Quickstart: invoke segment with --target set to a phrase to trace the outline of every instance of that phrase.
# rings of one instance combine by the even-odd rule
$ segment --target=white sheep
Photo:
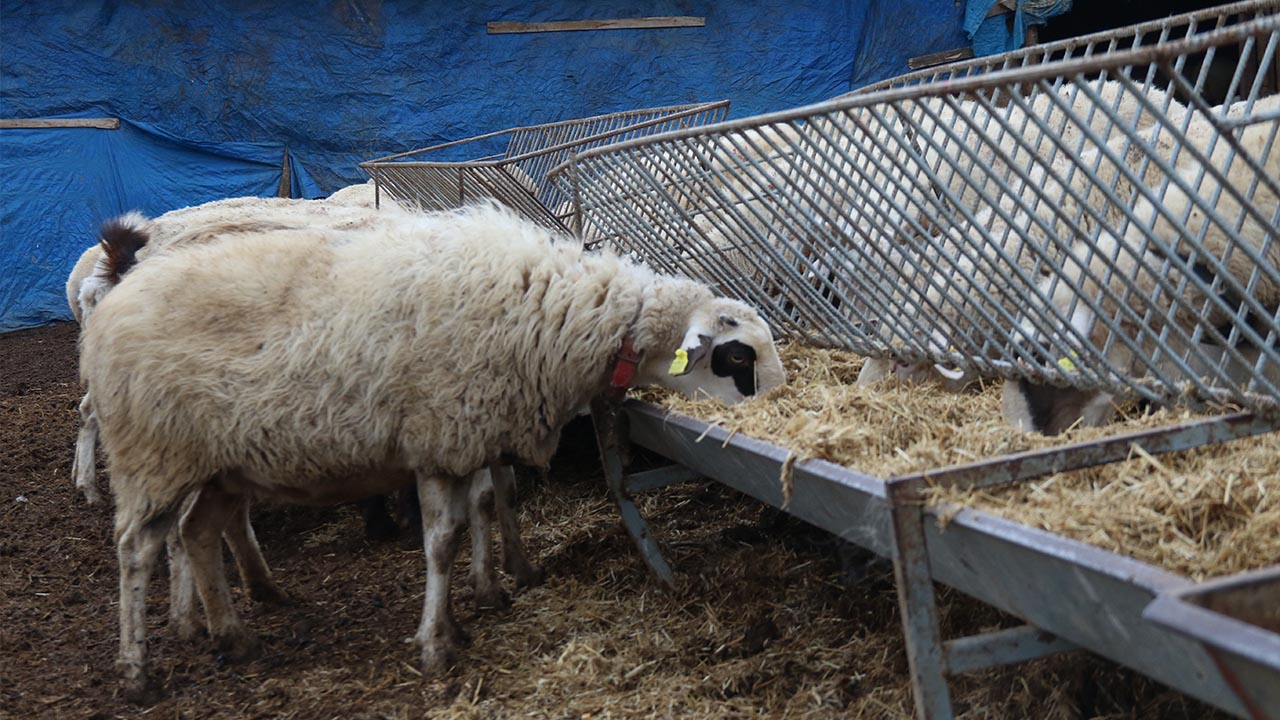
[[[322,202],[255,198],[234,198],[180,210],[150,221],[138,213],[130,213],[104,225],[104,242],[87,249],[68,280],[67,291],[73,312],[83,324],[102,297],[114,287],[137,259],[165,248],[210,240],[202,225],[244,229],[227,223],[261,219],[275,227],[368,227],[373,221],[400,212],[394,204],[375,212],[367,184],[342,191]],[[481,607],[503,607],[508,603],[497,579],[489,530],[496,505],[504,548],[503,565],[521,587],[540,584],[543,571],[530,561],[520,539],[512,505],[513,492],[511,468],[496,467],[478,472],[472,478],[471,522],[474,541],[472,571],[476,602]],[[256,600],[282,602],[286,596],[273,579],[250,526],[247,505],[233,518],[223,534],[237,561],[244,586]],[[193,638],[198,630],[193,583],[182,545],[174,533],[167,541],[170,563],[170,623],[180,637]],[[73,476],[91,504],[100,498],[94,476],[97,423],[90,392],[86,392],[80,406],[82,425],[77,441]],[[338,204],[355,208],[350,211],[327,206]],[[160,242],[147,242],[149,235]],[[114,247],[115,254],[103,251]]]
[[[112,478],[121,580],[121,666],[130,696],[145,696],[145,588],[156,554],[184,499],[199,494],[179,525],[215,641],[233,655],[249,652],[254,642],[233,609],[215,550],[227,519],[248,496],[300,502],[331,502],[395,489],[402,475],[358,472],[366,467],[415,474],[419,486],[428,570],[422,623],[417,634],[424,670],[438,673],[452,662],[459,630],[450,610],[448,574],[460,540],[469,475],[505,456],[544,466],[555,450],[562,426],[592,399],[607,392],[625,348],[638,352],[632,383],[701,392],[732,402],[783,383],[783,371],[768,328],[753,310],[689,280],[661,276],[609,253],[591,254],[506,210],[488,204],[450,213],[406,217],[371,228],[239,231],[213,242],[174,248],[142,263],[99,303],[82,341],[82,376],[92,389]]]
[[[1208,165],[1224,173],[1226,184],[1218,182],[1187,149],[1159,202],[1165,213],[1143,194],[1133,206],[1134,221],[1101,227],[1096,243],[1077,242],[1059,280],[1043,280],[1040,293],[1067,321],[1054,333],[1065,343],[1076,337],[1104,350],[1105,363],[1128,375],[1144,375],[1158,352],[1152,338],[1163,334],[1174,355],[1184,359],[1192,372],[1248,387],[1260,356],[1256,348],[1236,346],[1243,362],[1226,350],[1230,328],[1248,295],[1272,318],[1280,304],[1280,238],[1276,232],[1279,203],[1274,184],[1280,176],[1280,120],[1266,118],[1280,108],[1280,95],[1258,99],[1251,110],[1260,119],[1245,124],[1237,136],[1240,149],[1262,167],[1258,173],[1220,136],[1208,119],[1196,115],[1187,128],[1187,145],[1208,156]],[[1055,434],[1075,424],[1096,425],[1108,423],[1113,413],[1112,397],[1104,391],[1050,386],[1023,379],[1005,381],[1003,406],[1006,419],[1016,427]],[[1176,258],[1205,283],[1220,283],[1212,298],[1189,282],[1175,291],[1160,286],[1182,284],[1187,272],[1169,263]],[[1230,225],[1263,261],[1259,263],[1228,237],[1220,222]],[[1160,372],[1182,373],[1167,351],[1154,363]],[[1228,187],[1247,194],[1261,217],[1246,211]],[[1276,384],[1280,369],[1269,363],[1262,370],[1267,381]],[[1226,109],[1225,118],[1239,118],[1246,108],[1243,104]],[[1190,343],[1196,325],[1203,329],[1204,340]],[[1112,333],[1103,319],[1113,319],[1120,332]],[[1207,218],[1204,207],[1211,208],[1221,221]],[[1033,337],[1044,332],[1028,326],[1024,332]],[[1137,352],[1121,338],[1122,334],[1137,346]],[[1155,150],[1168,158],[1168,147]],[[1158,239],[1164,248],[1153,244],[1148,238]],[[1088,301],[1096,302],[1102,317]]]
[[[157,250],[178,242],[201,242],[206,238],[198,231],[202,227],[223,227],[249,216],[259,223],[272,223],[285,226],[316,225],[339,228],[353,228],[375,221],[373,182],[340,189],[328,198],[319,200],[249,197],[229,198],[171,211],[151,220],[138,213],[129,213],[118,219],[116,224],[133,229],[148,239],[146,245],[136,249],[139,261]],[[116,282],[108,268],[102,245],[95,243],[84,251],[70,273],[66,285],[68,303],[77,322],[83,325],[86,317],[101,298]],[[91,504],[100,500],[95,478],[96,421],[92,414],[91,397],[87,392],[80,405],[82,424],[77,441],[72,472],[75,484]],[[385,203],[387,212],[399,212],[400,208],[393,203]]]
[[[1169,133],[1158,133],[1157,117],[1176,124],[1186,109],[1160,89],[1150,88],[1135,94],[1115,80],[1087,86],[1099,96],[1096,101],[1080,86],[1067,83],[1053,93],[1039,92],[1031,97],[1030,114],[1014,102],[997,114],[1006,127],[994,121],[992,112],[972,100],[954,100],[955,109],[938,98],[926,99],[917,111],[932,143],[922,141],[924,162],[943,178],[946,191],[960,200],[960,206],[976,212],[972,225],[961,217],[943,232],[923,216],[917,221],[938,240],[927,242],[904,226],[887,255],[900,264],[910,259],[924,274],[902,289],[894,304],[911,315],[923,308],[939,321],[927,343],[928,350],[941,351],[957,346],[969,352],[996,333],[985,317],[994,316],[1003,328],[1023,303],[1004,276],[1014,274],[1033,279],[1044,276],[1049,262],[1063,254],[1058,239],[1074,232],[1069,222],[1076,222],[1087,231],[1096,223],[1081,207],[1106,207],[1105,195],[1076,165],[1094,168],[1104,186],[1114,185],[1117,197],[1128,197],[1133,187],[1111,155],[1133,164],[1142,158],[1141,150],[1126,135],[1117,132],[1102,149],[1086,135],[1086,128],[1105,141],[1115,125],[1135,128],[1140,140],[1168,149]],[[961,390],[980,378],[976,371],[922,361],[909,362],[885,357],[868,359],[858,380],[866,386],[890,377],[909,382],[939,381],[949,392]],[[1158,182],[1162,171],[1153,162],[1142,171],[1141,180],[1148,185]],[[925,177],[915,180],[917,207],[931,183]],[[997,199],[998,213],[978,193],[982,187]],[[993,181],[997,177],[1008,183],[1009,193],[998,190]],[[1123,214],[1114,208],[1103,212],[1111,222]],[[976,160],[958,152],[961,146],[972,147]],[[947,137],[944,126],[961,136],[958,141]],[[1049,136],[1056,136],[1066,149],[1057,147]],[[936,197],[947,196],[934,184]],[[977,127],[970,127],[959,118],[967,118]],[[1017,166],[1027,177],[1012,173]],[[1109,107],[1114,119],[1101,110]],[[1031,118],[1043,120],[1045,129]]]

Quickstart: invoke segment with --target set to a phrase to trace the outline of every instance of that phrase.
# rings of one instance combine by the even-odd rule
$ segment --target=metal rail
[[[366,161],[359,165],[374,179],[379,193],[384,192],[396,200],[430,210],[446,210],[486,198],[505,204],[532,220],[556,230],[575,233],[590,240],[595,234],[591,226],[580,226],[570,195],[547,183],[547,172],[576,153],[607,144],[724,120],[730,102],[722,101],[625,111],[579,119],[512,128]]]
[[[1280,566],[1207,582],[1193,587],[1166,591],[1145,609],[1144,618],[1173,632],[1200,642],[1212,658],[1219,671],[1248,710],[1249,717],[1259,720],[1280,719],[1280,684],[1275,677],[1275,669],[1280,665]]]

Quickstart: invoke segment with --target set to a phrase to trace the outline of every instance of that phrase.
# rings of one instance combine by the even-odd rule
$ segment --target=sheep
[[[1101,349],[1105,363],[1126,374],[1145,374],[1157,352],[1153,338],[1163,334],[1176,355],[1186,361],[1192,371],[1246,387],[1253,378],[1259,350],[1237,343],[1230,330],[1242,313],[1249,323],[1257,316],[1245,309],[1248,296],[1272,319],[1280,305],[1280,237],[1276,237],[1277,208],[1276,178],[1280,178],[1279,121],[1266,118],[1280,108],[1280,96],[1270,96],[1225,110],[1225,118],[1240,118],[1247,108],[1259,119],[1244,124],[1236,139],[1243,153],[1258,162],[1262,172],[1255,171],[1224,138],[1211,143],[1216,131],[1207,118],[1193,117],[1186,132],[1187,144],[1205,155],[1209,162],[1201,164],[1186,149],[1160,202],[1164,213],[1144,194],[1133,204],[1133,221],[1100,227],[1095,244],[1077,242],[1059,280],[1042,280],[1039,294],[1067,321],[1058,331],[1033,328],[1024,322],[1024,334],[1031,336],[1046,332],[1078,337]],[[1003,415],[1013,426],[1054,435],[1076,424],[1099,425],[1109,422],[1114,410],[1111,395],[1101,390],[1045,386],[1025,378],[1004,382]],[[1203,208],[1210,207],[1222,222],[1239,225],[1238,235],[1260,256],[1262,267],[1228,237],[1219,221],[1207,218]],[[1221,287],[1212,298],[1188,282],[1181,264],[1207,284],[1219,283]],[[1137,352],[1118,337],[1112,338],[1103,318],[1114,318],[1120,332],[1137,344]],[[1182,372],[1166,351],[1154,364],[1158,371]],[[1251,194],[1251,204],[1261,213],[1247,212],[1227,186]],[[1276,386],[1280,370],[1271,363],[1262,368],[1264,380]],[[1200,177],[1206,164],[1225,173],[1225,185],[1209,175]],[[1197,325],[1205,339],[1192,343]],[[1233,343],[1243,362],[1226,349]],[[1097,303],[1097,311],[1084,300],[1089,297]],[[1264,342],[1275,343],[1262,331]],[[1167,155],[1167,147],[1153,150]],[[1127,290],[1130,281],[1138,290]]]
[[[159,237],[162,245],[180,245],[207,239],[200,229],[200,218],[224,219],[267,216],[273,222],[306,226],[331,221],[339,227],[365,226],[376,213],[370,209],[371,196],[341,191],[326,202],[330,204],[350,203],[359,212],[333,211],[320,202],[254,198],[234,198],[176,211],[151,221],[137,213],[130,213],[104,225],[103,242],[86,250],[67,281],[67,295],[74,315],[83,325],[103,296],[114,287],[137,259],[156,251],[155,243],[146,243],[147,233]],[[504,548],[504,568],[515,578],[518,588],[541,584],[542,570],[527,558],[514,520],[510,468],[493,468],[497,481],[492,480],[489,468],[472,478],[474,500],[471,504],[473,535],[483,546],[477,545],[472,566],[477,604],[483,607],[503,607],[508,603],[494,572],[488,532],[495,498]],[[225,537],[235,556],[244,586],[256,601],[284,603],[288,595],[276,584],[261,553],[249,521],[247,504],[226,529]],[[195,637],[198,623],[194,605],[194,588],[182,546],[175,534],[166,541],[171,562],[170,593],[170,624],[181,638]],[[94,477],[97,424],[90,392],[86,393],[80,405],[82,424],[76,447],[73,476],[90,504],[101,499]],[[393,205],[383,211],[383,215],[398,211]],[[368,521],[370,501],[364,501]],[[381,508],[386,509],[380,498],[373,498]],[[116,247],[115,256],[105,250]]]
[[[476,542],[472,572],[477,604],[483,607],[503,607],[507,602],[493,573],[492,552],[488,543],[490,495],[497,495],[504,550],[504,565],[520,587],[540,583],[541,570],[529,561],[522,545],[511,506],[511,469],[494,469],[503,483],[494,483],[487,469],[472,480],[475,500],[471,502],[472,520]],[[139,241],[148,222],[141,214],[131,213],[104,226],[104,242],[83,253],[97,272],[81,278],[87,263],[79,263],[68,280],[68,297],[77,297],[72,304],[73,313],[83,322],[99,301],[129,268],[138,252],[148,249]],[[289,596],[276,585],[253,533],[246,505],[223,533],[236,559],[242,582],[256,601],[285,602]],[[184,548],[173,533],[167,540],[170,560],[170,623],[180,638],[196,637],[195,592]],[[92,475],[96,433],[96,416],[92,414],[91,394],[87,392],[81,403],[82,427],[77,443],[76,468],[72,470],[89,501],[94,502],[100,497]],[[231,199],[193,210],[178,211],[189,219],[190,214],[220,214],[231,205],[240,210],[250,206],[268,206],[271,210],[294,209],[292,202],[260,202],[255,199]],[[166,227],[163,217],[150,225],[152,232]],[[190,239],[169,234],[169,240],[180,244]],[[104,251],[112,246],[121,251],[114,256]],[[302,213],[301,220],[312,213]]]
[[[1140,128],[1138,136],[1167,148],[1168,134],[1159,135],[1150,123],[1160,116],[1173,123],[1182,118],[1186,108],[1159,89],[1143,88],[1141,100],[1115,80],[1093,85],[1099,103],[1116,113],[1115,121],[1095,106],[1095,102],[1083,89],[1069,83],[1052,92],[1035,93],[1030,102],[1031,115],[1045,122],[1045,131],[1019,105],[1011,104],[1001,115],[1009,130],[994,122],[990,112],[973,101],[957,100],[955,110],[932,97],[921,104],[938,118],[922,113],[923,125],[932,139],[922,154],[926,165],[937,169],[947,193],[938,190],[938,198],[955,196],[960,206],[976,212],[973,226],[963,219],[943,230],[921,216],[917,223],[940,239],[928,242],[904,227],[890,250],[881,250],[897,264],[914,255],[914,266],[924,268],[924,293],[917,293],[912,282],[904,292],[912,298],[898,298],[899,307],[940,309],[941,329],[934,329],[927,348],[936,352],[958,345],[970,353],[991,330],[969,304],[982,297],[981,310],[995,316],[1013,317],[1021,305],[1018,293],[1009,294],[1005,275],[1016,273],[1034,279],[1047,273],[1045,261],[1061,255],[1056,238],[1072,233],[1068,220],[1078,220],[1087,231],[1094,221],[1079,208],[1104,204],[1105,197],[1074,164],[1094,167],[1105,184],[1114,183],[1116,196],[1125,197],[1133,188],[1114,162],[1085,133],[1086,128],[1104,139],[1113,124]],[[976,371],[922,361],[908,362],[889,357],[869,358],[859,377],[859,384],[872,385],[890,376],[907,382],[939,381],[947,391],[961,391],[980,377]],[[963,114],[977,125],[976,160],[966,173],[940,163],[940,147],[958,144],[947,139],[942,127],[953,127],[964,144],[973,132],[956,119]],[[1135,163],[1142,155],[1125,134],[1119,134],[1107,143],[1108,151]],[[1013,192],[996,195],[997,215],[978,192],[995,177],[1005,178]],[[1148,185],[1158,181],[1161,169],[1150,163],[1142,179]],[[1067,149],[1062,152],[1046,137],[1053,133]],[[1064,178],[1082,199],[1065,191]],[[1028,177],[1020,178],[1011,171],[1020,166]],[[922,177],[912,187],[929,187]],[[1121,213],[1113,209],[1106,217],[1113,220]],[[966,241],[965,236],[977,232],[982,236]],[[1033,149],[1031,156],[1019,141]]]
[[[82,325],[89,317],[100,299],[115,286],[136,262],[138,253],[144,249],[147,239],[140,229],[147,220],[140,213],[132,212],[104,224],[101,232],[102,242],[84,253],[71,274],[67,286],[67,294],[73,314]],[[275,582],[262,554],[249,520],[247,506],[227,527],[224,534],[236,560],[243,586],[256,601],[285,603],[289,597]],[[194,603],[194,587],[186,554],[175,533],[170,533],[166,540],[170,563],[170,623],[179,637],[191,640],[198,632]],[[94,478],[97,420],[90,393],[86,392],[79,406],[82,424],[77,440],[73,472],[76,483],[91,504],[101,499]]]
[[[369,229],[316,228],[227,233],[207,243],[173,248],[142,263],[100,302],[83,336],[81,373],[92,391],[116,500],[116,533],[120,574],[120,666],[129,696],[146,697],[145,587],[160,544],[187,496],[197,498],[178,524],[215,641],[232,657],[249,654],[255,643],[230,604],[214,541],[247,496],[299,502],[328,502],[395,489],[412,472],[419,488],[428,568],[423,618],[416,636],[425,673],[439,673],[453,662],[460,630],[450,608],[448,577],[463,525],[468,475],[502,458],[546,466],[563,427],[577,411],[635,368],[632,383],[701,392],[735,403],[786,380],[768,327],[754,310],[690,280],[659,275],[609,252],[593,254],[491,203],[448,213],[399,217]]]
[[[372,182],[340,189],[327,199],[313,201],[282,198],[240,197],[221,200],[171,211],[150,221],[139,213],[125,214],[116,222],[135,229],[149,239],[148,244],[137,249],[140,259],[180,238],[187,242],[201,240],[198,227],[230,223],[249,215],[261,221],[292,225],[300,223],[323,223],[338,227],[354,227],[374,220]],[[66,283],[67,300],[76,321],[82,325],[88,313],[114,284],[104,266],[103,246],[95,243],[85,250],[77,261]],[[77,441],[72,472],[75,484],[91,504],[100,499],[95,479],[96,422],[92,415],[91,401],[87,392],[81,403],[82,426]],[[385,212],[398,212],[399,208],[392,203]]]
[[[681,239],[687,272],[746,298],[753,295],[780,308],[794,322],[802,322],[785,291],[796,292],[801,283],[820,295],[829,296],[831,269],[816,258],[827,237],[822,232],[798,234],[795,205],[812,206],[806,191],[815,186],[812,160],[807,150],[802,127],[784,122],[739,131],[699,142],[693,138],[677,149],[683,156],[674,172],[666,161],[676,148],[646,160],[654,166],[652,176],[668,180],[679,178],[667,192],[686,214],[694,232]]]

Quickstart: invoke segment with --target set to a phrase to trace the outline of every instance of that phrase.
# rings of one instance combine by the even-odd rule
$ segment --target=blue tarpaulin
[[[988,18],[988,13],[998,0],[967,0],[963,28],[971,40],[975,56],[993,55],[1020,49],[1024,43],[1026,30],[1032,25],[1043,25],[1051,17],[1071,10],[1072,0],[1018,0],[1012,13],[995,15]]]
[[[152,214],[236,195],[276,195],[287,153],[294,197],[318,197],[366,178],[356,165],[360,160],[513,127],[657,105],[730,98],[733,118],[815,102],[905,71],[907,57],[967,45],[961,26],[963,9],[951,0],[743,2],[430,2],[339,0],[323,3],[202,2],[182,0],[161,4],[108,1],[45,0],[39,3],[6,4],[0,24],[0,118],[121,117],[121,129],[0,129],[0,331],[71,317],[62,292],[67,272],[102,220],[132,208]],[[489,35],[486,23],[497,21],[547,21],[681,15],[706,17],[705,27]]]

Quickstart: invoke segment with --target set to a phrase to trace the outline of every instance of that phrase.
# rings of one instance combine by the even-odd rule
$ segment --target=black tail
[[[99,275],[114,285],[137,263],[136,254],[147,244],[149,237],[140,229],[145,220],[139,213],[130,213],[107,221],[100,226],[100,244],[103,249],[105,262],[99,266]]]

